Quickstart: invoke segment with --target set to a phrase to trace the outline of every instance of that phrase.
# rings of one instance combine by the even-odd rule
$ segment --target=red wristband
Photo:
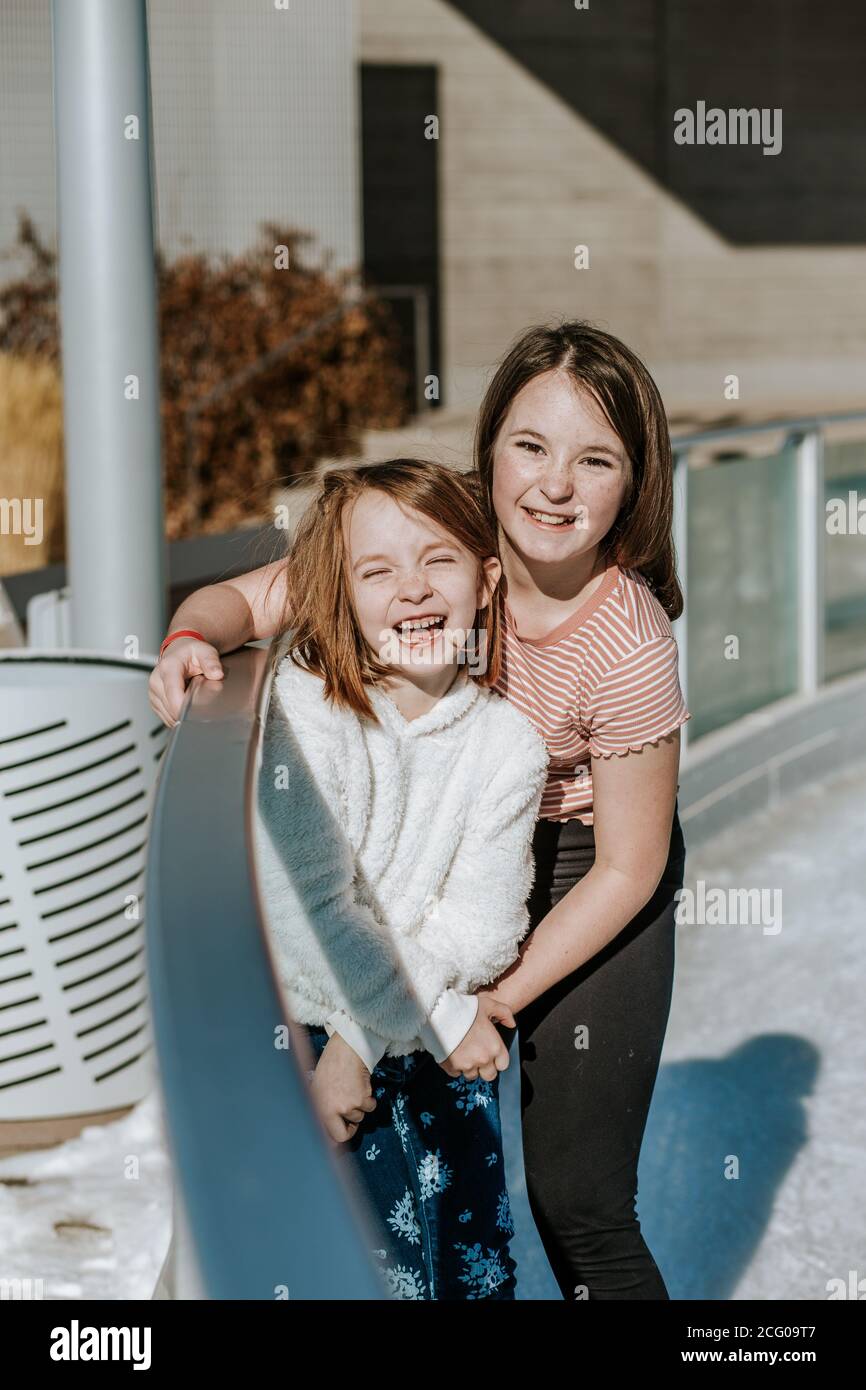
[[[160,648],[159,657],[161,657],[166,647],[174,640],[180,637],[193,637],[206,642],[207,640],[202,634],[194,630],[186,629],[180,629],[169,634],[164,640]]]

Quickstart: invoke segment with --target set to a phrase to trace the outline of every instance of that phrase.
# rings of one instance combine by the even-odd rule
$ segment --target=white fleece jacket
[[[450,690],[425,714],[409,722],[380,689],[369,691],[379,724],[325,701],[321,679],[286,657],[278,665],[263,742],[256,827],[256,861],[273,953],[291,1016],[299,1023],[337,1028],[372,1068],[384,1052],[397,1057],[426,1047],[439,1060],[450,1054],[473,1022],[478,1002],[467,994],[497,977],[514,959],[528,927],[526,901],[534,876],[531,841],[547,770],[547,747],[529,720],[497,693],[477,685],[461,666]]]

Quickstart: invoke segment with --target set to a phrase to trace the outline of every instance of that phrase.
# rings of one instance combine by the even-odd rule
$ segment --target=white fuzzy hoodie
[[[526,901],[534,876],[531,840],[549,762],[545,744],[529,720],[498,694],[475,683],[462,666],[448,692],[428,712],[409,722],[379,688],[369,690],[379,724],[325,701],[322,680],[285,656],[277,668],[263,742],[256,827],[256,860],[272,948],[291,1017],[299,1023],[338,1028],[371,1067],[384,1052],[397,1057],[427,1047],[440,1061],[459,1043],[476,1015],[477,1001],[466,994],[494,980],[515,958],[528,926]]]

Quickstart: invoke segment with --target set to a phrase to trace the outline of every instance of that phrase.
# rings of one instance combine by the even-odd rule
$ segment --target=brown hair
[[[298,665],[303,665],[323,677],[325,697],[376,721],[376,716],[365,688],[393,671],[373,650],[359,629],[352,597],[343,520],[345,509],[366,491],[378,490],[436,523],[480,562],[497,554],[496,531],[487,514],[471,475],[462,474],[435,462],[411,458],[400,458],[370,465],[339,467],[326,472],[318,493],[299,521],[285,564],[287,600],[279,627],[281,633],[291,629],[288,644],[272,643],[272,662],[278,646]],[[501,671],[501,606],[493,600],[475,614],[475,629],[483,628],[485,666],[481,673],[468,672],[482,686],[494,685]]]
[[[494,447],[497,434],[517,393],[536,376],[551,370],[566,371],[576,384],[592,392],[624,446],[630,460],[630,479],[619,515],[601,544],[608,562],[643,574],[671,621],[683,612],[683,596],[677,579],[672,534],[673,504],[673,460],[667,420],[660,394],[645,364],[623,342],[587,321],[577,320],[529,328],[514,343],[499,366],[487,390],[479,412],[475,438],[475,461],[480,488],[490,515],[494,516],[492,497]]]

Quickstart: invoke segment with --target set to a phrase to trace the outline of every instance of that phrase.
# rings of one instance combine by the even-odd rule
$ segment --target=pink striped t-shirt
[[[600,585],[577,610],[543,638],[521,638],[506,601],[502,672],[494,688],[528,716],[545,740],[551,758],[539,813],[542,819],[561,821],[575,818],[590,826],[594,821],[591,758],[620,755],[666,736],[691,718],[684,701],[678,675],[678,650],[667,615],[640,572],[612,565],[604,572]]]

